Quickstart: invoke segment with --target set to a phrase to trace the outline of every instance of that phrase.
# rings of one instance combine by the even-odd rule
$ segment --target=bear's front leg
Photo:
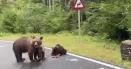
[[[45,53],[46,52],[42,51],[41,56],[41,60],[44,60],[45,58]]]
[[[38,52],[36,50],[33,55],[34,55],[34,60],[37,61],[38,59],[37,60]]]
[[[31,52],[28,53],[30,61],[33,62],[34,62],[33,57],[33,53]]]

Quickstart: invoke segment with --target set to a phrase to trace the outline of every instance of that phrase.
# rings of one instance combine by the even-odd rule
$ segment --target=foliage
[[[89,33],[87,32],[91,31],[95,33],[107,34],[108,39],[109,38],[121,40],[124,40],[129,38],[129,34],[128,30],[129,28],[128,23],[129,25],[128,20],[130,19],[126,19],[129,17],[126,17],[130,15],[126,14],[127,11],[125,11],[126,7],[123,6],[121,7],[115,4],[107,4],[103,3],[97,4],[91,3],[89,9],[88,9],[89,11],[85,14],[89,17],[88,18],[85,22],[84,20],[83,27],[83,32],[85,33]]]
[[[62,31],[68,31],[73,32],[71,31],[76,31],[78,28],[77,12],[72,11],[70,8],[71,1],[69,0],[55,0],[53,1],[51,0],[51,5],[52,5],[51,9],[49,9],[49,5],[47,0],[12,0],[12,2],[9,1],[11,0],[1,0],[0,5],[1,9],[0,16],[0,24],[2,25],[0,29],[0,30],[4,32],[19,33],[25,33],[29,32],[34,33],[56,33]],[[129,39],[130,35],[131,27],[130,21],[131,23],[131,13],[130,15],[131,9],[131,4],[130,0],[120,1],[122,0],[115,0],[117,1],[112,0],[108,1],[109,0],[90,0],[88,1],[84,1],[87,3],[84,5],[88,7],[84,9],[86,10],[82,12],[81,13],[81,21],[82,33],[86,35],[86,34],[95,35],[103,35],[103,37],[119,40],[122,40]]]

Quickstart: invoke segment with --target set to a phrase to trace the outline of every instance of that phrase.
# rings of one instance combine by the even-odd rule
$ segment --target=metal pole
[[[68,6],[67,5],[66,3],[68,2],[65,0],[64,1],[64,7]]]
[[[78,10],[78,35],[80,36],[81,35],[81,31],[80,20],[80,10]]]
[[[51,0],[49,0],[49,13],[51,10]]]
[[[54,2],[56,1],[52,0],[52,8],[53,12],[54,10],[55,3]]]

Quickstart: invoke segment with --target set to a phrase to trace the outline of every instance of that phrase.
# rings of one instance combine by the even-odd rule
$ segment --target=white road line
[[[116,69],[125,69],[117,66],[115,66],[111,64],[109,64],[99,61],[89,58],[77,55],[70,53],[66,53],[69,55],[77,57],[83,59],[93,62],[106,66]],[[8,41],[0,40],[0,42],[14,42],[12,41]],[[53,50],[51,48],[45,47],[46,49]]]
[[[97,63],[103,65],[116,69],[124,69],[120,67],[119,67],[109,64],[102,62],[89,58],[84,57],[70,53],[67,54],[73,56],[83,59]]]
[[[101,69],[106,69],[104,68],[98,68]]]
[[[125,69],[123,68],[109,64],[102,62],[89,58],[77,55],[70,53],[66,53],[69,55],[83,59],[93,62],[106,66],[116,69]],[[53,50],[51,48],[45,47],[46,49]]]

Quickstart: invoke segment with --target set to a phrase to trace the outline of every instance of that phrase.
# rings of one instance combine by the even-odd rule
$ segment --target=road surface
[[[79,56],[69,53],[68,54],[68,55],[57,58],[53,58],[50,56],[51,50],[46,48],[45,50],[46,54],[46,60],[44,62],[38,63],[30,63],[28,56],[28,54],[27,53],[23,54],[23,57],[26,58],[25,62],[21,63],[17,63],[13,52],[12,49],[12,43],[14,42],[8,41],[2,41],[1,39],[0,44],[0,69],[124,69],[110,64],[109,64],[98,61],[92,59]]]

